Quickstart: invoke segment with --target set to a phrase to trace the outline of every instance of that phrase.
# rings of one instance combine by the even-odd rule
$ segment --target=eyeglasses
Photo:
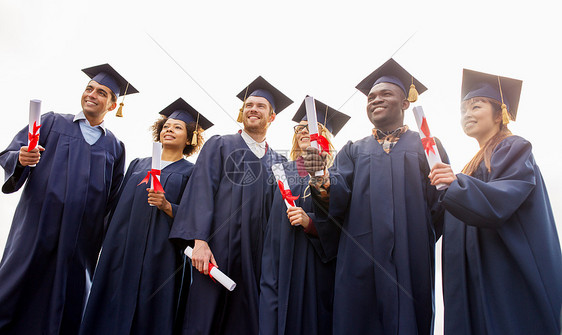
[[[309,132],[308,123],[307,125],[303,125],[299,124],[293,127],[294,129],[295,134],[296,134],[300,133],[306,129],[307,132]],[[318,123],[318,129],[320,132],[323,128],[323,127],[321,123]]]

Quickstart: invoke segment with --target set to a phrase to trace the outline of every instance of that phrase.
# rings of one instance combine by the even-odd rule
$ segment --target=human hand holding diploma
[[[321,155],[325,152],[324,157],[329,151],[329,145],[327,139],[323,136],[318,133],[318,126],[316,110],[314,98],[310,96],[305,97],[305,102],[306,114],[308,123],[308,127],[310,138],[310,144],[312,148],[319,150]],[[324,175],[324,170],[318,170],[314,172],[314,176],[318,177]]]
[[[154,192],[158,192],[165,193],[163,188],[160,183],[159,179],[161,172],[160,168],[161,166],[161,152],[162,148],[161,143],[157,142],[153,142],[152,155],[151,169],[146,176],[137,186],[143,184],[147,184],[150,179],[151,183],[151,188]],[[155,206],[155,204],[150,204],[150,206]]]
[[[207,261],[208,266],[203,268],[204,269],[203,273],[210,276],[213,279],[217,281],[230,291],[233,291],[236,286],[236,283],[222,272],[217,267],[213,257],[211,252],[211,258],[212,262]],[[183,253],[191,259],[192,258],[193,266],[200,270],[202,264],[197,264],[198,266],[194,263],[199,263],[199,261],[193,260],[193,248],[188,246]],[[195,248],[199,249],[200,247],[197,242],[202,242],[206,245],[208,250],[208,246],[205,241],[196,240]],[[210,252],[210,248],[208,251]]]
[[[301,225],[297,219],[297,218],[301,218],[297,216],[297,212],[299,212],[295,206],[294,200],[298,199],[300,196],[293,196],[291,192],[287,178],[285,173],[284,168],[282,163],[278,163],[271,166],[274,175],[280,192],[287,208],[287,213],[291,224],[296,226]],[[294,219],[290,220],[292,216]]]
[[[26,166],[35,167],[40,159],[40,151],[44,151],[44,148],[38,145],[40,133],[39,130],[41,126],[41,121],[40,117],[41,113],[41,100],[30,100],[29,118],[28,135],[28,145],[21,148],[19,155],[19,161],[21,165]]]
[[[441,159],[436,143],[434,139],[431,135],[423,109],[420,105],[413,107],[413,111],[418,127],[421,140],[429,167],[433,170],[433,169],[436,164],[447,165],[442,163]],[[438,190],[443,190],[448,188],[449,184],[441,182],[434,184],[432,180],[432,185],[435,185]]]

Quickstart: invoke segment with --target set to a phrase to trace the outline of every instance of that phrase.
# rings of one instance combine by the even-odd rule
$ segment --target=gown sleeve
[[[513,215],[533,190],[536,184],[536,177],[530,143],[520,137],[509,144],[505,140],[496,148],[491,157],[491,171],[489,181],[483,181],[471,176],[458,174],[456,179],[449,187],[442,201],[446,209],[454,216],[469,225],[490,228],[498,228]]]

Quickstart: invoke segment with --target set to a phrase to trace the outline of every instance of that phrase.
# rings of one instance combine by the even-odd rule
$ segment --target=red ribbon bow
[[[316,141],[320,147],[322,153],[322,151],[329,152],[329,143],[327,139],[323,136],[317,133],[315,134],[311,134],[310,137],[310,141]]]
[[[290,189],[285,190],[284,187],[284,185],[280,179],[278,182],[278,185],[283,198],[285,200],[292,206],[295,207],[294,200],[296,200],[300,197],[298,196],[293,196]]]
[[[423,117],[422,124],[420,128],[420,129],[426,137],[420,139],[427,154],[429,154],[430,151],[436,154],[434,148],[436,144],[433,137],[430,136],[430,132],[428,127],[427,122],[425,117]]]
[[[34,149],[37,146],[39,139],[40,134],[39,136],[38,130],[40,129],[41,125],[37,126],[36,121],[35,121],[33,125],[33,133],[28,133],[29,144],[28,147],[28,152],[29,152]]]
[[[160,191],[163,193],[165,193],[163,188],[158,178],[156,177],[161,174],[160,170],[154,169],[150,169],[152,170],[149,170],[146,176],[137,186],[143,184],[143,183],[147,184],[151,176],[152,176],[153,183],[154,185],[154,189],[156,192]]]

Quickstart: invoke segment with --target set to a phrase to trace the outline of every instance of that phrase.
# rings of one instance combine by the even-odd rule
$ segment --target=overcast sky
[[[0,150],[6,147],[16,132],[27,124],[29,99],[43,100],[43,112],[76,113],[80,111],[80,97],[88,79],[79,69],[108,62],[141,92],[125,99],[124,118],[116,119],[113,113],[106,116],[106,124],[127,146],[127,163],[137,157],[149,156],[151,152],[149,127],[161,109],[181,96],[215,124],[205,135],[233,133],[240,128],[235,121],[241,102],[234,96],[260,74],[296,102],[277,116],[268,133],[267,141],[277,151],[289,150],[293,124],[291,119],[305,96],[309,94],[352,117],[335,140],[336,148],[370,134],[371,128],[365,113],[366,98],[354,88],[357,83],[391,56],[430,89],[415,103],[424,107],[431,132],[443,142],[455,171],[460,171],[478,149],[476,141],[464,135],[460,127],[459,101],[462,69],[466,68],[524,80],[517,122],[510,124],[511,131],[531,141],[536,160],[542,170],[560,232],[562,217],[561,141],[557,136],[561,122],[562,61],[560,6],[558,2],[476,1],[385,1],[299,1],[175,1],[16,1],[0,0],[0,94],[3,110],[0,116]],[[0,251],[4,245],[19,196],[0,194]],[[441,314],[439,294],[436,335],[441,333]],[[414,130],[416,125],[410,108],[405,122]]]

